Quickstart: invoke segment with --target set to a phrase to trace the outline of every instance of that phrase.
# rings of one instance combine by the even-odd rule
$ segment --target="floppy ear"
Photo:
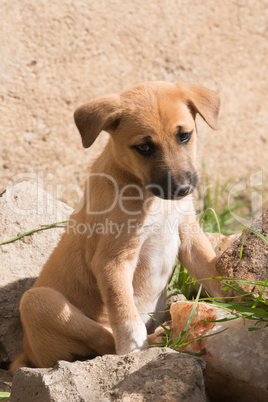
[[[218,116],[220,107],[220,99],[217,93],[214,91],[201,87],[189,84],[181,83],[176,83],[176,84],[184,94],[186,98],[189,103],[189,106],[199,113],[202,117],[212,129],[217,130],[218,126],[217,121]]]
[[[120,97],[117,93],[113,95],[105,96],[91,101],[83,105],[76,110],[74,114],[74,120],[82,138],[82,143],[85,148],[90,147],[94,142],[99,134],[102,130],[109,131],[110,129],[114,129],[119,125],[121,113],[120,102]]]

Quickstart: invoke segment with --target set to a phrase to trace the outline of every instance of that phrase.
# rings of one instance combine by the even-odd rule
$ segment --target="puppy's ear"
[[[103,130],[108,131],[116,129],[120,122],[121,113],[120,100],[120,96],[116,94],[114,95],[105,96],[95,100],[93,100],[83,105],[76,110],[74,114],[74,120],[82,138],[82,143],[85,148],[90,147],[94,142],[99,134]]]
[[[194,111],[199,113],[202,117],[212,129],[217,130],[218,126],[217,121],[218,116],[220,107],[220,98],[216,92],[205,88],[193,85],[182,83],[175,83],[183,93],[190,106]]]

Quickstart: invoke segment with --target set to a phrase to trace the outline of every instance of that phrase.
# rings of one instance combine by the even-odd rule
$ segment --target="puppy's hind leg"
[[[102,355],[108,353],[115,354],[115,348],[114,339],[112,333],[100,324],[87,317],[79,310],[70,303],[62,294],[51,288],[39,287],[41,288],[32,288],[23,295],[20,306],[21,319],[24,331],[24,352],[15,359],[11,366],[11,371],[14,371],[25,363],[34,367],[51,367],[59,360],[72,360],[74,356],[91,356]]]

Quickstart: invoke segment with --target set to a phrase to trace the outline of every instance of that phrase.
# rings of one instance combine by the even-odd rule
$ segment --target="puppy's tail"
[[[13,376],[14,374],[19,368],[24,367],[32,367],[32,366],[29,360],[24,352],[20,354],[19,354],[10,365],[9,367],[9,371],[10,371]]]

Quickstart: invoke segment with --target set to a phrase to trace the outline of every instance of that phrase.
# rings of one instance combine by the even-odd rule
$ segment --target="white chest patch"
[[[157,199],[155,205],[153,205],[152,211],[147,216],[142,228],[142,244],[138,263],[135,272],[133,281],[134,293],[134,299],[142,320],[149,327],[150,316],[147,314],[165,310],[166,293],[166,286],[172,274],[176,257],[180,246],[180,240],[178,230],[180,224],[183,218],[183,214],[178,209],[178,202]]]

